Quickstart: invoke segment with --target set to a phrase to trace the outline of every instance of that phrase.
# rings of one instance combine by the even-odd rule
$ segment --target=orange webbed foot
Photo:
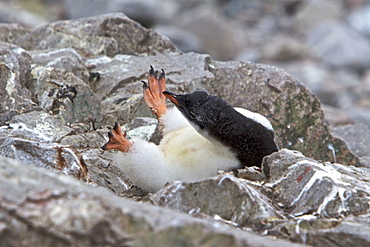
[[[126,132],[122,133],[122,131],[120,125],[117,123],[116,122],[112,130],[108,132],[109,141],[103,146],[102,147],[103,150],[106,150],[115,149],[125,153],[129,151],[129,150],[132,145],[132,143],[127,140],[126,137]]]
[[[147,84],[144,80],[143,83],[143,94],[145,103],[146,103],[151,110],[156,116],[158,120],[166,113],[167,109],[166,102],[166,97],[161,93],[166,90],[165,71],[162,69],[158,79],[152,66],[149,67],[151,68],[149,71],[148,82]]]

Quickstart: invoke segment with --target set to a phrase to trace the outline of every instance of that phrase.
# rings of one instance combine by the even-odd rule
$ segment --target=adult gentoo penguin
[[[264,156],[268,155],[278,150],[274,140],[273,128],[267,118],[259,114],[240,108],[234,108],[218,97],[212,96],[203,91],[198,91],[188,94],[174,94],[165,90],[165,74],[163,69],[158,79],[152,66],[149,72],[148,83],[144,82],[143,89],[143,94],[145,102],[156,115],[163,132],[163,137],[159,145],[138,138],[126,139],[126,133],[122,133],[120,126],[116,124],[112,131],[108,133],[109,141],[101,148],[105,150],[116,149],[122,152],[114,154],[117,165],[130,179],[133,183],[145,190],[151,192],[159,190],[168,182],[172,182],[177,180],[190,182],[216,175],[219,170],[229,171],[247,166],[260,166]],[[168,109],[166,103],[166,97],[176,106]]]

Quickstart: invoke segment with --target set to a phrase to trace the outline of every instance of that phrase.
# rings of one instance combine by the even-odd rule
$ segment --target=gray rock
[[[85,149],[80,151],[83,159],[89,172],[89,181],[93,184],[104,187],[119,196],[129,198],[140,201],[143,200],[143,197],[148,194],[130,182],[129,178],[123,174],[121,170],[116,166],[112,156],[112,152],[105,152],[100,148],[98,149]]]
[[[148,56],[139,56],[117,55],[112,59],[105,57],[94,58],[86,60],[86,67],[94,67],[89,72],[98,76],[94,81],[90,83],[92,89],[101,100],[102,111],[105,118],[104,123],[112,125],[115,121],[120,122],[129,122],[136,117],[153,117],[153,115],[143,101],[142,94],[142,80],[147,80],[149,66],[151,65],[158,70],[162,68],[166,70],[167,85],[167,89],[171,91],[183,92],[187,92],[202,88],[202,82],[213,76],[210,72],[204,69],[210,56],[199,54],[189,53],[187,54],[179,54]]]
[[[215,79],[205,81],[204,87],[212,93],[221,97],[231,105],[245,108],[262,114],[270,120],[275,130],[276,141],[279,147],[297,150],[302,152],[307,156],[319,160],[330,161],[334,161],[332,149],[335,149],[335,157],[337,162],[348,165],[361,165],[357,157],[350,152],[343,141],[332,136],[324,120],[323,112],[319,100],[302,84],[294,78],[282,70],[267,65],[239,62],[223,62],[211,61],[208,65],[209,71],[213,73]]]
[[[205,67],[210,58],[208,55],[192,53],[180,54],[175,53],[170,55],[142,56],[118,55],[111,59],[107,57],[102,57],[87,59],[85,63],[87,67],[92,67],[89,73],[99,74],[99,79],[92,83],[91,87],[100,99],[104,100],[105,98],[114,96],[116,94],[126,95],[133,94],[142,94],[142,85],[141,80],[147,80],[149,68],[151,64],[156,70],[164,69],[166,73],[166,77],[169,85],[174,84],[188,84],[189,90],[194,90],[194,88],[200,87],[200,79],[212,77],[212,73],[206,70]]]
[[[278,61],[288,61],[304,57],[308,54],[309,49],[302,41],[296,38],[290,36],[282,35],[275,35],[266,40],[262,52],[262,61],[271,61],[269,60]]]
[[[63,245],[88,246],[147,245],[164,246],[191,245],[218,246],[293,245],[286,242],[257,236],[249,230],[294,241],[321,246],[329,243],[348,244],[353,234],[353,243],[369,245],[368,237],[361,235],[368,229],[369,191],[369,168],[359,167],[367,164],[362,157],[361,162],[346,145],[344,141],[331,135],[318,100],[310,91],[294,78],[283,71],[271,66],[241,62],[215,62],[207,55],[179,52],[167,39],[151,30],[147,30],[119,13],[76,20],[55,22],[16,37],[14,42],[31,50],[27,52],[14,45],[2,43],[4,52],[1,77],[3,88],[7,108],[0,115],[7,124],[0,128],[0,153],[24,162],[28,167],[1,157],[0,184],[1,199],[0,238],[6,246],[38,246]],[[116,120],[123,125],[130,135],[140,135],[144,138],[152,140],[161,136],[153,132],[156,122],[142,99],[142,80],[146,80],[149,65],[165,69],[169,90],[179,94],[200,89],[221,97],[234,106],[239,106],[261,113],[269,118],[274,126],[279,147],[301,150],[306,156],[284,149],[266,158],[263,165],[264,174],[254,168],[238,170],[239,179],[229,174],[192,183],[175,183],[163,189],[160,194],[151,195],[156,204],[176,209],[207,220],[197,219],[162,208],[150,206],[145,192],[137,188],[115,165],[111,152],[104,152],[98,148],[107,141],[105,125],[112,125]],[[93,184],[105,187],[117,195],[141,201],[137,203],[113,196],[101,188],[94,188],[60,175],[65,173]],[[274,27],[273,18],[264,18],[257,26],[265,25],[266,32]],[[20,78],[13,95],[8,92],[12,81],[8,78]],[[192,1],[181,4],[191,9],[200,3]],[[34,170],[31,166],[42,167],[59,174],[50,175],[45,169]],[[343,164],[322,163],[311,158],[326,161],[336,161]],[[88,81],[86,67],[90,74]],[[40,122],[32,123],[32,118]]]
[[[344,246],[342,247],[351,246],[367,246],[370,242],[369,234],[370,229],[369,222],[369,214],[364,216],[356,217],[351,217],[344,219],[302,219],[280,226],[280,232],[285,233],[281,236],[296,242],[300,242],[310,246],[324,246],[333,247]]]
[[[0,23],[0,41],[6,42],[9,43],[13,43],[17,38],[26,34],[30,32],[30,30],[29,30],[20,24],[16,23],[8,24],[4,23]]]
[[[82,64],[82,57],[72,48],[65,48],[67,49],[48,50],[44,50],[30,51],[31,56],[34,64],[38,66],[49,67],[64,69],[69,72],[73,73],[74,75],[78,77],[85,82],[88,82],[89,76],[89,72],[87,68]]]
[[[101,55],[113,56],[117,54],[129,54],[133,55],[144,54],[151,54],[175,52],[178,51],[168,39],[153,31],[145,29],[139,24],[126,17],[125,14],[117,13],[86,18],[54,22],[37,28],[33,31],[16,40],[15,43],[27,50],[61,49],[69,47],[73,47],[79,54],[85,57]]]
[[[73,74],[63,69],[59,69],[52,67],[34,67],[32,72],[35,79],[30,87],[33,94],[37,96],[37,100],[42,108],[46,111],[62,120],[66,124],[70,124],[78,122],[90,121],[99,119],[100,115],[100,102],[87,84]]]
[[[86,128],[88,127],[80,124],[71,126],[74,130],[78,129],[77,134],[65,136],[60,141],[61,144],[69,145],[74,147],[83,149],[88,148],[100,148],[104,143],[108,141],[107,133],[111,130],[110,128],[113,122],[108,124],[108,126],[100,127],[99,129],[92,131]],[[129,122],[125,122],[123,125],[122,130],[127,132],[127,138],[139,137],[143,139],[148,140],[156,137],[154,136],[158,134],[156,129],[158,123],[157,119],[152,118],[148,117],[138,117]]]
[[[304,61],[299,61],[283,63],[276,63],[274,64],[276,67],[283,68],[290,74],[306,85],[313,93],[319,97],[321,102],[326,103],[322,101],[329,101],[333,102],[336,101],[331,98],[327,99],[327,91],[328,84],[330,85],[334,84],[330,78],[334,76],[330,71],[324,63],[313,60],[306,60]],[[318,95],[325,95],[326,95],[325,99],[321,99]],[[323,81],[327,82],[324,84],[321,82]]]
[[[251,25],[256,25],[264,15],[265,8],[264,7],[264,2],[254,1],[232,0],[224,3],[218,2],[219,6],[223,11],[225,15],[234,19],[240,19]],[[274,4],[273,1],[269,7],[271,12],[273,12],[274,8]]]
[[[258,47],[256,46],[249,46],[245,48],[240,52],[239,52],[235,59],[235,60],[249,62],[258,62],[262,57],[262,52],[258,50]]]
[[[93,16],[103,14],[114,11],[119,11],[117,10],[113,10],[111,7],[113,1],[109,0],[91,0],[93,1],[85,0],[80,0],[76,1],[70,0],[63,0],[64,4],[67,18],[71,19],[75,19],[77,18]]]
[[[235,176],[239,178],[241,178],[253,181],[264,181],[266,178],[265,174],[261,172],[260,168],[256,167],[246,167],[242,169],[238,169]]]
[[[32,99],[32,95],[28,88],[31,78],[30,56],[27,52],[19,47],[5,43],[0,43],[0,96],[1,100],[0,111],[0,123],[1,125],[8,121],[13,116],[30,110],[36,106]]]
[[[21,7],[17,2],[11,1],[1,1],[0,4],[0,22],[5,23],[19,23],[25,26],[30,27],[34,27],[47,23],[47,21],[44,17],[32,12],[32,11],[27,10],[23,5]]]
[[[116,12],[122,12],[130,18],[138,22],[147,28],[151,28],[158,23],[169,22],[175,17],[180,8],[184,11],[183,5],[187,5],[188,0],[186,3],[170,0],[163,0],[159,6],[157,0],[135,0],[137,1],[124,0],[64,0],[65,14],[68,19],[72,19]]]
[[[317,25],[324,22],[331,21],[335,21],[340,19],[344,14],[344,8],[342,7],[342,3],[334,0],[325,1],[325,2],[318,0],[306,0],[301,3],[297,8],[295,15],[294,14],[295,19],[294,21],[298,24],[298,28],[302,30],[311,30]]]
[[[367,36],[370,37],[370,5],[368,2],[368,4],[363,7],[364,8],[359,8],[356,10],[350,13],[348,17],[348,23],[358,31]]]
[[[370,54],[370,45],[367,39],[349,27],[336,22],[323,22],[308,34],[308,43],[315,54],[326,63],[331,66],[342,68],[344,67],[362,71],[370,66],[370,57],[367,55]]]
[[[178,49],[184,52],[200,52],[204,50],[205,50],[203,43],[199,37],[193,33],[185,30],[182,28],[177,27],[169,25],[160,25],[154,27],[155,31],[156,31],[170,38],[173,43],[175,44]]]
[[[35,141],[44,143],[47,142],[58,142],[65,136],[73,133],[73,129],[69,128],[62,122],[58,119],[44,112],[40,111],[35,111],[19,115],[13,117],[8,125],[9,126],[3,126],[0,130],[0,136],[5,137],[12,137]]]
[[[130,18],[138,22],[144,26],[150,28],[154,26],[161,19],[164,14],[165,8],[169,8],[164,0],[159,8],[157,0],[139,0],[135,1],[125,0],[110,0],[110,6],[111,10],[108,12],[122,12]],[[160,11],[155,11],[159,9],[160,7]]]
[[[369,107],[361,106],[356,106],[358,107],[353,107],[348,109],[348,114],[354,119],[356,123],[362,123],[370,127],[370,111]]]
[[[350,117],[348,113],[346,111],[339,108],[333,107],[326,105],[323,104],[322,106],[324,110],[325,114],[325,119],[331,127],[332,126],[337,126],[344,125],[353,124],[355,123],[354,119]]]
[[[237,55],[239,48],[238,36],[236,27],[216,11],[213,10],[214,6],[205,5],[187,12],[187,14],[179,17],[176,21],[178,27],[194,34],[200,39],[203,44],[204,49],[203,52],[211,54],[214,59],[225,60],[233,59]]]
[[[321,103],[346,110],[358,106],[360,101],[369,97],[370,90],[363,86],[360,76],[354,70],[336,70],[328,66],[324,63],[312,59],[304,61],[299,61],[283,63],[274,63],[275,66],[286,69],[285,70],[289,73],[302,82],[320,99]]]
[[[100,148],[102,145],[106,140],[105,138],[107,131],[104,131],[104,133],[101,129],[100,131],[91,131],[87,133],[83,133],[78,135],[69,135],[60,140],[60,143],[64,145],[68,145],[77,148],[83,149],[88,148],[92,148],[92,149],[96,148]]]
[[[267,235],[286,237],[294,241],[321,247],[324,243],[330,243],[329,246],[346,246],[350,243],[361,243],[365,245],[369,243],[369,239],[365,233],[369,229],[368,218],[369,202],[370,195],[369,168],[360,168],[345,166],[335,163],[321,163],[304,156],[298,152],[284,149],[265,158],[262,168],[266,175],[264,182],[253,182],[226,174],[192,183],[176,182],[167,186],[150,197],[154,204],[190,214],[197,217],[218,219],[234,226],[251,228],[256,231],[264,230]],[[340,241],[345,234],[346,238],[353,235],[353,240]],[[353,217],[353,215],[364,215],[359,217]]]
[[[255,230],[260,230],[271,226],[276,221],[284,219],[283,213],[276,209],[268,199],[257,191],[260,189],[255,187],[250,181],[242,179],[238,179],[231,175],[224,175],[218,177],[206,179],[201,181],[192,183],[176,182],[155,193],[151,198],[154,204],[160,206],[172,209],[193,215],[204,214],[214,217],[220,217],[225,220],[235,223],[239,226],[251,227]]]
[[[344,140],[350,150],[358,156],[365,161],[370,159],[370,129],[366,125],[362,124],[355,124],[351,125],[339,126],[332,128],[333,135]],[[370,167],[370,163],[364,163],[368,167]]]
[[[89,179],[88,171],[84,162],[77,150],[72,147],[65,146],[54,143],[43,143],[17,138],[10,137],[8,138],[0,138],[0,155],[15,159],[29,166],[35,166],[53,171],[53,172],[66,174],[84,181],[88,181]]]
[[[131,121],[131,123],[126,123],[124,126],[127,131],[127,135],[131,138],[135,137],[139,137],[145,140],[150,140],[153,136],[155,133],[156,128],[158,123],[157,119],[151,118],[145,117],[147,118],[136,118]]]
[[[356,215],[368,213],[369,207],[370,190],[369,175],[369,168],[362,168],[350,167],[335,163],[322,163],[305,157],[300,153],[284,149],[267,157],[263,162],[262,169],[266,175],[265,192],[278,206],[286,212],[295,216],[308,215],[318,215],[321,217],[337,217],[341,215],[352,214]]]
[[[231,229],[221,222],[207,221],[146,204],[139,204],[123,198],[119,198],[109,193],[106,189],[84,184],[68,176],[52,174],[44,170],[32,168],[10,159],[0,156],[0,189],[2,196],[0,203],[1,211],[1,217],[0,224],[4,230],[0,232],[3,246],[109,246],[146,246],[150,245],[155,246],[221,246],[301,246],[283,240],[279,240],[267,237],[262,237],[250,232]]]

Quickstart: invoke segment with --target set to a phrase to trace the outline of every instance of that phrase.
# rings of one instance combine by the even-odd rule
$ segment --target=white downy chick
[[[163,132],[164,136],[159,145],[144,140],[138,137],[130,139],[132,145],[128,153],[118,152],[114,155],[115,162],[120,169],[127,175],[134,184],[149,192],[155,192],[162,188],[166,183],[176,181],[185,181],[190,182],[216,175],[218,171],[222,170],[226,171],[239,168],[240,164],[236,153],[231,151],[230,148],[215,140],[210,141],[198,133],[175,107],[167,110],[166,114],[162,116],[161,121],[164,126]]]

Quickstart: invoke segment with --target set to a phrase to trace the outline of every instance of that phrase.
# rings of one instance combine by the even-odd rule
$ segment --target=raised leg
[[[102,147],[103,150],[107,150],[114,149],[127,153],[132,145],[132,143],[127,140],[126,137],[126,132],[124,133],[123,134],[120,125],[117,123],[115,123],[115,125],[112,130],[113,131],[108,132],[109,141],[103,146]]]
[[[156,74],[152,66],[150,66],[150,69],[148,78],[148,82],[147,84],[144,80],[143,83],[143,95],[145,103],[146,103],[151,110],[156,116],[159,121],[160,117],[164,115],[166,113],[167,109],[166,102],[166,97],[161,93],[166,90],[166,88],[165,73],[163,69],[162,70],[159,76],[159,78],[157,78]]]
[[[150,66],[149,74],[148,79],[148,83],[143,81],[143,94],[145,102],[151,110],[157,117],[157,118],[160,123],[160,118],[165,114],[167,110],[166,101],[166,97],[161,93],[166,90],[165,72],[163,68],[158,78],[152,66]],[[114,149],[124,152],[128,152],[132,144],[126,138],[126,133],[122,133],[121,129],[119,124],[115,123],[115,125],[112,131],[108,132],[109,141],[102,147],[103,150],[107,150]]]

